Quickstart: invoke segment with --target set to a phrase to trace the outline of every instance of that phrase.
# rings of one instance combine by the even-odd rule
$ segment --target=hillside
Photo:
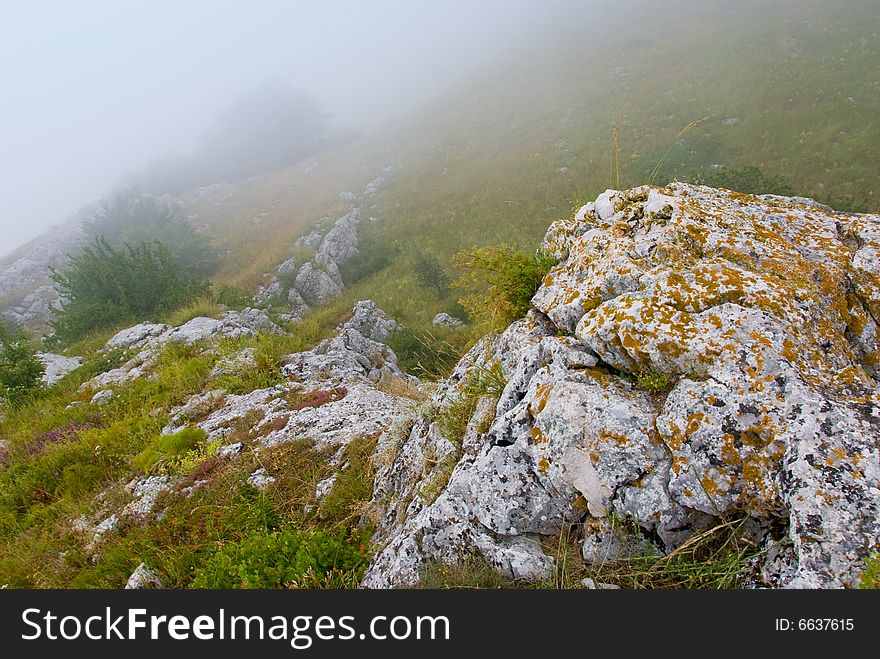
[[[773,2],[663,3],[635,21],[626,10],[611,10],[516,47],[514,55],[476,70],[469,80],[383,128],[283,170],[165,197],[218,252],[211,297],[96,332],[38,356],[46,366],[45,387],[19,405],[4,400],[0,412],[0,587],[356,587],[443,586],[687,588],[876,586],[880,544],[878,346],[880,235],[880,7],[873,0]],[[56,301],[47,278],[79,236],[73,226],[19,249],[0,264],[0,298],[6,318],[30,327],[37,341]],[[504,276],[465,267],[469,249],[488,246]]]

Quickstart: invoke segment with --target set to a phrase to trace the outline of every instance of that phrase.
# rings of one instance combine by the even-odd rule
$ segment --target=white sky
[[[584,5],[595,0],[339,0],[156,0],[136,2],[129,0],[0,0],[0,256],[74,213],[79,207],[104,195],[125,171],[141,168],[149,159],[171,152],[187,152],[230,98],[272,77],[316,95],[338,123],[368,130],[390,116],[406,112],[506,51],[515,50],[520,39],[543,22],[565,19],[566,7]]]

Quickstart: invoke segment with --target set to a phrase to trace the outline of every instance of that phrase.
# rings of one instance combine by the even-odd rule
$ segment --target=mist
[[[234,99],[268,81],[278,81],[313,98],[325,110],[330,128],[366,132],[424,103],[518,47],[542,27],[564,21],[574,6],[570,2],[538,0],[456,0],[438,3],[379,0],[370,3],[351,0],[284,2],[158,2],[11,2],[0,7],[0,78],[4,99],[0,111],[0,254],[5,254],[110,192],[123,175],[166,155],[189,154]],[[580,15],[589,5],[578,2]]]

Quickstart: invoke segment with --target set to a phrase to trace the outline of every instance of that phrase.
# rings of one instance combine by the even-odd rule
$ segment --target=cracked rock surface
[[[608,537],[609,518],[627,518],[662,552],[672,551],[693,535],[733,516],[746,516],[763,546],[773,547],[761,557],[763,585],[775,587],[841,588],[857,586],[866,555],[880,544],[880,400],[878,396],[880,293],[880,216],[840,214],[807,199],[749,195],[678,183],[608,192],[548,230],[543,247],[559,259],[532,300],[534,309],[498,336],[485,338],[470,351],[424,411],[379,440],[375,501],[379,549],[364,578],[365,587],[413,585],[429,561],[457,562],[476,552],[513,578],[548,577],[554,562],[541,546],[568,525],[578,525],[585,561],[612,557],[626,548]],[[436,417],[470,377],[499,366],[507,383],[500,397],[480,401],[460,448],[444,437]]]

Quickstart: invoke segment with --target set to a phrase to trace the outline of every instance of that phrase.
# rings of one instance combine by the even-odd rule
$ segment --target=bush
[[[43,365],[37,357],[24,334],[18,329],[10,329],[0,323],[0,396],[15,405],[28,398],[42,387]]]
[[[183,269],[191,268],[200,275],[206,275],[214,269],[217,256],[206,237],[195,232],[189,223],[184,219],[169,205],[151,196],[139,196],[129,193],[121,193],[110,199],[101,200],[97,211],[82,224],[87,239],[94,240],[102,238],[112,247],[120,247],[124,245],[158,241],[168,246],[176,264]]]
[[[257,589],[282,588],[317,582],[328,586],[343,586],[356,584],[366,565],[364,546],[350,544],[343,533],[330,533],[323,531],[297,531],[286,529],[281,531],[252,534],[235,543],[225,544],[197,570],[191,586],[195,588],[238,588]]]
[[[132,459],[132,465],[137,469],[145,473],[148,473],[161,466],[167,470],[174,468],[175,462],[187,456],[191,458],[188,454],[199,446],[204,445],[206,434],[203,430],[195,427],[187,427],[173,435],[160,435],[151,441],[144,450]]]
[[[449,278],[444,269],[443,269],[435,255],[429,252],[422,251],[416,254],[413,263],[413,268],[416,280],[422,288],[433,288],[436,290],[438,297],[441,297],[448,288],[449,284]]]
[[[153,315],[167,313],[209,293],[210,283],[195,276],[192,270],[181,272],[167,247],[161,243],[142,242],[134,246],[127,244],[117,251],[103,238],[98,238],[81,253],[71,257],[67,269],[62,272],[52,270],[52,276],[60,296],[67,301],[50,323],[58,339],[63,342],[70,342],[86,336],[93,330],[111,328],[125,322],[139,322]]]
[[[457,252],[453,260],[456,267],[464,272],[454,285],[467,294],[459,301],[472,317],[491,328],[500,328],[525,315],[529,308],[531,299],[540,286],[545,275],[556,262],[553,257],[540,253],[528,255],[502,245]]]

